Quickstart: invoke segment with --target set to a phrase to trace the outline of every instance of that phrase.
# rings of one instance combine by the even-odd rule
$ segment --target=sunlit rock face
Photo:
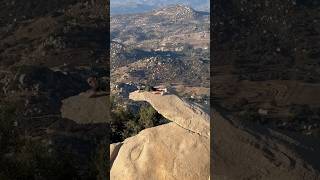
[[[137,101],[148,101],[161,115],[174,122],[143,130],[138,135],[128,138],[121,143],[121,148],[119,144],[114,144],[110,146],[112,157],[114,160],[112,165],[110,174],[112,179],[146,180],[149,179],[170,180],[176,179],[195,180],[193,179],[206,180],[209,178],[210,166],[210,149],[209,118],[208,114],[196,106],[182,100],[178,97],[174,95],[164,95],[164,96],[153,94],[149,92],[140,92],[136,91],[130,94],[130,99]]]

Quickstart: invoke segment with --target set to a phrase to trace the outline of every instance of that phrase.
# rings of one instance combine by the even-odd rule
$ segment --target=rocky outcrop
[[[225,115],[224,116],[217,112],[213,112],[214,129],[213,134],[214,140],[211,147],[212,163],[213,168],[212,179],[217,179],[232,180],[237,179],[241,180],[248,179],[267,180],[271,179],[280,180],[299,180],[320,179],[319,168],[319,160],[318,156],[319,148],[319,141],[317,140],[310,141],[310,139],[298,137],[293,137],[265,128],[257,126],[253,127],[243,127],[237,124],[236,122]],[[309,144],[308,142],[313,142]]]
[[[182,100],[178,97],[174,95],[166,95],[162,96],[153,94],[149,92],[139,92],[135,91],[130,94],[130,99],[137,101],[147,101],[161,114],[173,122],[163,125],[143,130],[138,135],[128,138],[121,143],[121,146],[118,151],[115,147],[120,147],[114,144],[109,147],[113,162],[110,173],[112,180],[145,180],[149,179],[160,180],[173,180],[177,179],[192,180],[206,180],[209,178],[210,164],[210,152],[209,115],[196,105],[192,105]]]
[[[181,99],[177,96],[172,94],[164,95],[165,96],[154,95],[153,93],[147,92],[140,93],[137,91],[130,93],[129,98],[136,101],[146,101],[150,103],[158,112],[166,118],[174,122],[180,126],[195,133],[197,133],[202,136],[209,137],[210,135],[210,127],[209,123],[210,119],[209,115],[201,108],[195,104],[190,103],[185,101]]]
[[[174,95],[166,95],[162,96],[153,94],[148,92],[136,92],[130,94],[130,98],[137,101],[148,101],[160,114],[174,122],[163,125],[143,130],[138,135],[128,138],[120,144],[115,144],[111,145],[112,155],[111,179],[119,180],[126,179],[209,179],[210,159],[212,163],[211,179],[218,179],[232,180],[257,179],[261,180],[274,179],[284,179],[297,180],[320,179],[319,166],[320,159],[316,156],[320,148],[320,141],[304,137],[284,134],[261,126],[243,126],[226,113],[213,112],[214,129],[213,134],[214,140],[210,149],[210,145],[209,124],[209,119],[208,114],[196,106],[186,102]]]
[[[62,102],[61,113],[62,117],[68,119],[73,120],[78,123],[80,124],[97,123],[106,123],[109,118],[108,109],[109,109],[108,104],[108,97],[106,93],[104,92],[100,92],[94,97],[89,97],[89,94],[86,92],[80,94],[76,96],[73,96],[63,100]]]
[[[172,5],[174,6],[170,6],[157,10],[156,9],[153,13],[153,15],[162,17],[166,17],[169,18],[173,20],[182,20],[180,19],[187,20],[185,19],[189,20],[196,19],[196,18],[201,16],[202,15],[201,13],[196,11],[190,7],[183,5]]]

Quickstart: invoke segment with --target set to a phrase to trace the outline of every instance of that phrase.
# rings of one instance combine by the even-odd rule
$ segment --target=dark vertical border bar
[[[110,0],[100,0],[102,3],[103,10],[102,15],[106,18],[103,18],[107,21],[106,24],[107,29],[106,30],[107,34],[106,43],[106,68],[109,72],[109,77],[106,89],[108,96],[107,100],[108,102],[106,103],[110,104],[110,81],[111,77],[110,70],[110,29]],[[109,128],[110,130],[110,124],[108,124],[108,129],[106,129],[107,135],[107,144],[106,142],[107,147],[105,147],[106,149],[105,148],[106,162],[108,163],[107,168],[105,172],[107,173],[106,178],[107,179],[109,180],[110,178],[110,142],[111,144],[110,137],[110,133]],[[110,106],[109,106],[108,110],[109,118],[110,120],[111,116],[110,111],[111,113]]]
[[[109,80],[107,84],[108,98],[109,102],[108,102],[110,105],[110,78],[111,80],[110,73],[110,61],[111,63],[110,56],[110,42],[111,44],[110,37],[110,0],[104,0],[105,4],[106,2],[106,7],[107,31],[108,35],[107,36],[107,43],[106,41],[107,49],[107,68],[109,71]],[[109,129],[111,128],[108,128],[108,140],[109,140],[107,149],[106,154],[108,155],[107,158],[108,166],[108,170],[106,170],[107,174],[107,179],[109,180],[110,178],[110,155],[109,157],[110,153],[110,133]],[[108,108],[109,114],[109,118],[111,118],[111,111],[110,107],[111,107],[109,104],[109,110]]]
[[[214,84],[213,77],[213,73],[212,71],[213,63],[212,63],[214,59],[213,56],[214,53],[213,50],[214,43],[213,45],[214,33],[214,17],[215,9],[214,9],[216,1],[217,0],[213,1],[210,1],[210,112],[209,110],[210,116],[210,159],[210,178],[213,179],[214,163],[214,132],[214,114],[213,107],[214,103],[213,98],[213,82]]]
[[[106,51],[104,57],[105,58],[104,63],[105,61],[104,67],[108,72],[109,76],[107,80],[106,86],[107,98],[107,104],[110,104],[110,0],[91,0],[91,3],[99,10],[96,12],[101,18],[101,20],[105,21],[105,31],[103,31],[107,34],[103,37],[106,42],[105,43],[105,47]],[[101,144],[99,145],[102,145],[101,149],[105,152],[98,154],[103,156],[105,157],[99,157],[104,159],[103,163],[108,163],[106,164],[101,164],[101,167],[105,167],[104,171],[100,169],[100,172],[104,172],[107,174],[98,174],[97,179],[100,180],[109,180],[110,178],[110,148],[110,135],[109,128],[110,130],[110,125],[108,122],[107,127],[107,129],[105,129],[106,137],[105,141]],[[110,106],[108,106],[108,119],[110,119]]]

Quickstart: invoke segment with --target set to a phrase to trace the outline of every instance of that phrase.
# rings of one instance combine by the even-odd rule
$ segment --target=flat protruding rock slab
[[[68,119],[73,120],[80,124],[95,123],[102,123],[107,122],[108,118],[109,120],[109,115],[108,98],[107,94],[103,92],[99,93],[98,93],[96,97],[92,97],[90,98],[87,93],[82,93],[76,96],[73,96],[63,100],[62,102],[61,113],[62,117]]]
[[[188,180],[208,180],[210,169],[210,147],[209,149],[210,139],[189,131],[172,122],[167,124],[143,130],[137,135],[126,139],[122,144],[113,163],[110,173],[112,180],[163,180],[175,180],[179,179]]]
[[[158,94],[154,94],[150,92],[143,91],[143,92],[135,91],[129,94],[129,98],[135,101],[146,101],[152,105],[156,111],[166,118],[174,122],[180,126],[186,129],[199,134],[200,136],[210,137],[210,117],[204,110],[197,106],[193,104],[187,102],[175,95],[171,94],[164,95],[162,96]]]

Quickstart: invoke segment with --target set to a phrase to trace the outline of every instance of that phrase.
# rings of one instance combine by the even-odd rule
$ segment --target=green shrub
[[[160,124],[161,115],[151,106],[145,106],[147,107],[143,107],[140,109],[139,116],[140,116],[139,121],[144,128],[148,128],[153,127]]]
[[[142,127],[140,123],[139,123],[137,119],[131,119],[131,120],[126,122],[125,124],[125,128],[124,128],[122,133],[123,139],[124,140],[126,138],[133,136],[137,134],[142,130],[143,130],[143,125]]]
[[[165,119],[151,106],[149,104],[148,106],[144,106],[140,108],[140,110],[138,114],[134,114],[129,111],[122,108],[118,108],[118,109],[112,111],[111,116],[112,114],[112,119],[110,124],[111,134],[111,142],[118,142],[122,141],[127,138],[135,135],[139,133],[142,129],[153,127],[167,122],[161,120]]]

